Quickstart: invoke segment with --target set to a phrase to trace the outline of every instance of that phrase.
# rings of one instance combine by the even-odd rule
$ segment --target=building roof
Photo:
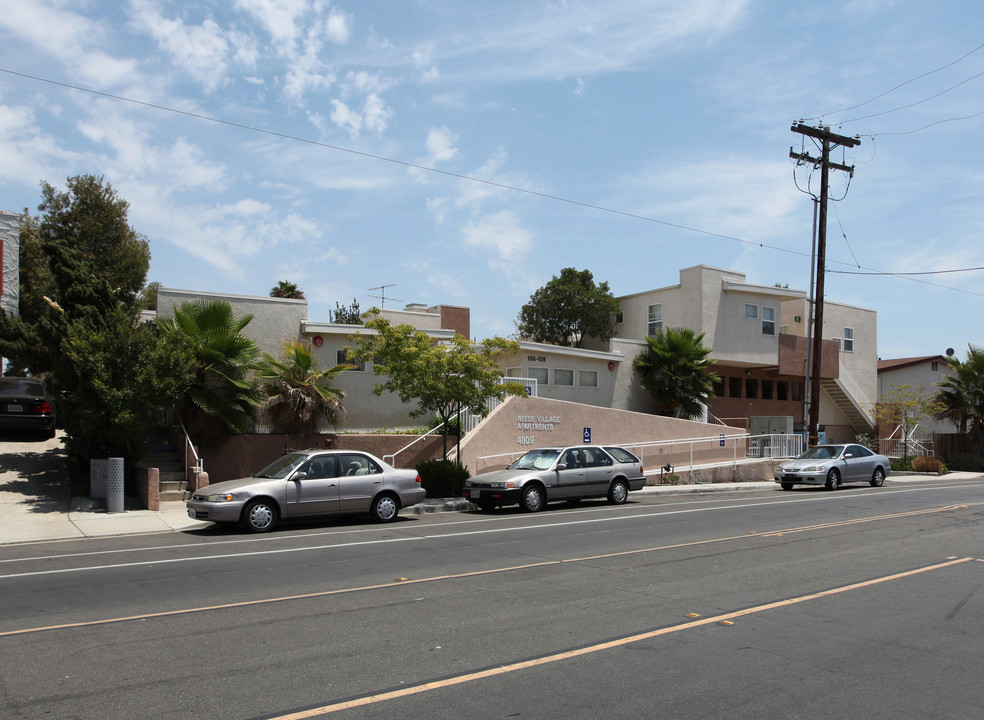
[[[949,359],[941,355],[935,355],[931,356],[926,356],[883,360],[879,359],[877,369],[878,373],[923,364],[942,361],[946,363]]]

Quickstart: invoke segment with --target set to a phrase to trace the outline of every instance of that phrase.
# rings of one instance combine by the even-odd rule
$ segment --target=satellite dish
[[[951,357],[953,356],[955,352],[953,348],[947,348],[946,353],[947,357]]]

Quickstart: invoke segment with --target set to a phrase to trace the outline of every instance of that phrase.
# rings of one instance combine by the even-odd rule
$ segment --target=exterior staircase
[[[821,388],[835,406],[849,421],[855,432],[868,434],[874,432],[875,422],[871,415],[848,393],[839,380],[835,379],[821,379]]]
[[[187,488],[187,483],[182,454],[171,442],[166,433],[162,430],[152,436],[149,449],[145,457],[141,462],[140,466],[157,468],[159,472],[159,498],[161,502],[186,500],[191,494]]]

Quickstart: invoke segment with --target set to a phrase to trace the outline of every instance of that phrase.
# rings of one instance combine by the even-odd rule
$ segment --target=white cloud
[[[532,247],[533,233],[522,227],[516,214],[507,210],[485,216],[465,227],[462,232],[464,242],[468,246],[493,255],[490,264],[494,268],[507,270],[520,268],[523,259]]]
[[[333,9],[325,23],[325,32],[328,39],[337,44],[343,44],[349,41],[351,33],[351,17],[340,11]]]
[[[454,146],[459,137],[445,126],[438,128],[432,128],[429,132],[426,142],[427,152],[426,163],[432,165],[440,162],[450,160],[458,154],[458,148]]]

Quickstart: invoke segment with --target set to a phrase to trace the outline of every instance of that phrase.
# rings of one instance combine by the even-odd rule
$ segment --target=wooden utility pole
[[[852,148],[860,144],[860,140],[831,133],[829,127],[816,128],[798,123],[793,123],[791,131],[819,140],[821,147],[821,158],[817,159],[806,153],[796,153],[790,148],[790,158],[821,168],[821,184],[819,202],[819,215],[817,233],[816,285],[811,374],[810,381],[810,396],[808,430],[808,445],[813,446],[818,444],[819,407],[822,349],[822,339],[824,296],[824,286],[828,185],[828,173],[831,168],[847,172],[853,177],[854,167],[830,162],[830,149],[840,146]]]

